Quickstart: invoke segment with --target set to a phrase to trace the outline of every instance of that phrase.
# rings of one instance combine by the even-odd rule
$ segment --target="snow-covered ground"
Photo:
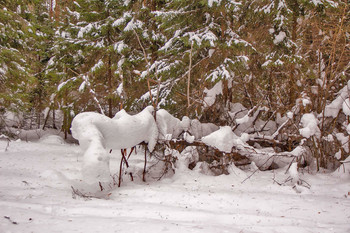
[[[350,177],[342,177],[332,174],[323,174],[311,175],[306,173],[299,177],[311,185],[310,189],[299,187],[298,192],[289,185],[280,186],[272,180],[283,182],[288,176],[285,170],[258,172],[245,182],[241,183],[253,171],[243,171],[233,168],[231,175],[210,176],[181,168],[172,176],[158,181],[149,179],[145,184],[136,176],[136,181],[132,183],[126,175],[121,188],[114,189],[107,199],[97,199],[85,200],[80,197],[73,199],[71,186],[77,186],[81,177],[82,153],[77,145],[62,144],[53,137],[39,142],[11,142],[6,152],[6,141],[0,141],[0,232],[85,232],[129,232],[288,232],[350,232]],[[121,155],[113,151],[111,162],[111,171],[117,171]],[[142,154],[132,156],[130,164],[142,167],[143,158]]]

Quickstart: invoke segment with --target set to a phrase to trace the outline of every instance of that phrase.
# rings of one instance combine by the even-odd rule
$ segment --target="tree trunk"
[[[296,94],[296,88],[295,69],[295,65],[293,61],[290,67],[289,84],[289,101],[288,101],[291,106],[295,104],[295,101],[297,97]],[[299,15],[299,5],[297,0],[294,0],[292,3],[293,16],[292,23],[292,41],[295,42],[296,42],[297,36],[297,28],[298,22],[297,22]],[[292,49],[293,56],[294,55],[296,54],[296,50],[294,46]]]
[[[57,129],[56,125],[55,124],[55,109],[53,108],[52,110],[53,114],[52,118],[53,116],[53,129]]]
[[[188,77],[187,84],[187,113],[189,113],[190,103],[190,81],[191,77],[192,61],[192,53],[193,47],[193,43],[192,41],[191,45],[189,65]]]
[[[53,17],[53,0],[50,0],[49,3],[49,14],[51,20]]]
[[[48,121],[51,109],[51,107],[50,107],[46,117],[45,116],[45,120],[42,128],[44,130],[46,126],[47,122]]]
[[[109,91],[108,96],[108,102],[109,110],[108,115],[111,119],[113,116],[113,100],[112,95],[113,97],[112,82],[112,78],[111,61],[111,57],[109,54],[108,59],[108,85]]]
[[[59,0],[55,0],[56,5],[55,6],[55,20],[58,21],[59,21],[60,13],[60,11]]]

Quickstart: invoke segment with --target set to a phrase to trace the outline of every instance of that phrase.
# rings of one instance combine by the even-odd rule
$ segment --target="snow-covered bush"
[[[73,136],[78,139],[84,151],[84,164],[83,173],[88,182],[106,181],[110,180],[108,149],[119,149],[130,148],[142,142],[148,143],[148,148],[150,152],[156,148],[156,157],[162,160],[166,166],[166,171],[178,160],[177,164],[181,167],[187,167],[191,169],[202,166],[209,168],[215,174],[225,174],[230,173],[228,167],[233,163],[238,166],[253,162],[262,170],[271,169],[286,166],[296,161],[299,166],[307,166],[318,171],[321,167],[334,169],[340,166],[339,160],[345,160],[349,152],[349,131],[350,126],[349,96],[350,82],[336,95],[334,100],[324,106],[324,111],[318,114],[313,108],[311,104],[314,100],[304,93],[289,110],[282,113],[275,111],[261,104],[248,109],[238,103],[234,104],[230,103],[224,115],[227,119],[225,125],[220,127],[210,123],[202,123],[197,119],[191,119],[185,115],[181,120],[175,117],[165,110],[161,109],[156,112],[156,121],[154,120],[153,107],[148,107],[138,114],[130,115],[123,110],[119,111],[112,119],[98,113],[81,113],[74,118],[72,125]],[[214,101],[210,108],[214,108],[218,102]],[[297,170],[296,165],[293,163],[293,169]],[[163,145],[155,147],[157,143]],[[220,94],[214,98],[220,98]]]
[[[313,86],[301,92],[300,97],[295,100],[295,103],[287,108],[277,108],[273,106],[270,99],[262,99],[257,103],[249,108],[240,103],[233,103],[226,100],[231,98],[225,96],[224,85],[221,85],[223,91],[217,91],[218,85],[214,85],[215,95],[206,95],[205,98],[211,98],[211,105],[203,103],[204,108],[203,113],[205,120],[210,117],[222,125],[230,126],[234,134],[240,137],[245,134],[245,141],[256,150],[261,150],[261,161],[269,159],[271,152],[276,154],[283,153],[298,157],[299,166],[308,166],[318,171],[321,167],[335,170],[340,164],[339,160],[344,160],[348,156],[350,146],[349,142],[350,136],[350,81],[343,82],[343,87],[337,92],[334,86],[321,96],[320,91],[325,88],[323,81],[318,79],[318,86]],[[264,166],[258,166],[262,169],[283,166],[283,159],[274,159],[273,163],[264,163]],[[293,150],[297,148],[301,149],[297,156]],[[227,146],[233,140],[224,140],[230,142],[221,144]],[[250,99],[250,105],[254,101]],[[337,83],[340,87],[342,83]],[[211,93],[210,90],[205,93]],[[220,140],[219,136],[216,140]]]
[[[85,181],[89,183],[104,182],[109,182],[111,178],[109,163],[109,156],[106,150],[115,149],[122,149],[131,148],[142,142],[148,143],[148,150],[153,151],[158,138],[158,129],[152,114],[153,110],[153,107],[149,106],[139,113],[135,115],[130,115],[123,111],[119,113],[118,112],[116,117],[112,119],[104,115],[92,112],[87,112],[79,114],[73,119],[71,130],[74,138],[78,140],[84,152],[83,173]]]

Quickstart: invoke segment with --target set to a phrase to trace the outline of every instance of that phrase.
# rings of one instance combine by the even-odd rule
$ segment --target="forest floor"
[[[254,170],[238,171],[229,175],[213,176],[205,175],[195,170],[177,169],[175,174],[159,181],[147,178],[147,182],[141,182],[141,178],[136,173],[134,183],[125,176],[121,187],[111,191],[108,199],[87,199],[72,195],[71,187],[79,183],[82,158],[79,146],[70,144],[63,144],[59,141],[41,140],[37,142],[12,141],[5,152],[7,141],[0,141],[0,231],[5,233],[14,232],[80,232],[85,233],[94,232],[144,232],[300,232],[350,232],[350,178],[341,175],[341,170],[337,173],[319,173],[315,175],[304,172],[301,177],[310,187],[299,186],[295,188],[288,184],[280,185],[276,181],[282,183],[289,177],[285,172],[286,168],[273,171],[258,172],[242,183]],[[111,169],[117,171],[121,155],[113,151],[111,161]],[[130,163],[142,165],[143,155],[132,155]]]

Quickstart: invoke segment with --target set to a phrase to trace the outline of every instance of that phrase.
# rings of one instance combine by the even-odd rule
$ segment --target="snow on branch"
[[[156,16],[166,17],[180,15],[187,14],[191,14],[196,12],[200,10],[197,9],[195,10],[191,10],[187,11],[181,10],[173,11],[175,10],[163,11],[152,11],[151,13],[155,15]]]

